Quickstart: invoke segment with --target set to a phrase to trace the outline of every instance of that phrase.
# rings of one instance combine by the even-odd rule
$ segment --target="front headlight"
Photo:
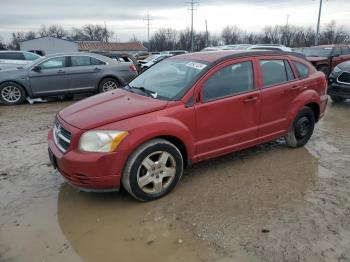
[[[342,71],[337,65],[333,70],[334,73],[337,73]]]
[[[85,151],[88,152],[112,152],[117,148],[120,143],[128,134],[128,132],[122,131],[88,131],[81,136],[79,143],[79,150]]]

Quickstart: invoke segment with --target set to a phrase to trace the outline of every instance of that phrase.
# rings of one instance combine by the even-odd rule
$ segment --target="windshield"
[[[133,80],[129,85],[131,87],[141,87],[151,92],[156,93],[158,98],[167,100],[171,100],[175,98],[179,93],[192,85],[196,81],[198,76],[207,66],[205,63],[186,60],[170,59],[172,60],[165,60],[151,67],[146,71]]]
[[[330,57],[332,52],[332,48],[330,47],[328,48],[304,48],[302,51],[303,54],[307,57]]]

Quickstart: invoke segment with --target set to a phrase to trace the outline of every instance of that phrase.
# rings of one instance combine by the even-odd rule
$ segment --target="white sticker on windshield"
[[[186,64],[186,66],[194,68],[200,70],[204,69],[206,66],[206,65],[201,63],[195,62],[190,62]]]

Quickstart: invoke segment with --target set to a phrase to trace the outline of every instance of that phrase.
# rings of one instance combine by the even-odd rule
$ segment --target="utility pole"
[[[104,26],[105,26],[104,30],[105,36],[105,41],[107,44],[108,41],[107,28],[105,20],[104,22]]]
[[[320,23],[322,10],[323,0],[320,0],[319,9],[318,19],[316,31],[315,41],[315,45],[318,45],[319,43],[320,27]]]
[[[207,20],[205,20],[206,34],[206,42],[205,47],[209,46],[208,45],[209,40],[208,27]]]
[[[151,51],[150,35],[150,29],[151,21],[154,19],[150,16],[149,11],[147,11],[146,17],[144,19],[145,23],[146,21],[147,28],[148,44],[148,48],[149,50],[147,51]]]
[[[191,52],[193,52],[194,48],[194,23],[193,25],[194,19],[194,11],[196,10],[195,5],[199,3],[200,2],[198,2],[194,0],[189,0],[191,1],[185,2],[189,5],[189,9],[191,12]]]

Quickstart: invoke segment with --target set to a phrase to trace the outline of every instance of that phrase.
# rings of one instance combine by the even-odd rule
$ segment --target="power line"
[[[191,50],[193,53],[194,47],[194,11],[197,10],[195,6],[199,4],[199,2],[194,0],[190,0],[185,3],[189,5],[189,9],[191,12]]]
[[[147,11],[147,13],[144,19],[142,20],[146,21],[147,28],[148,42],[148,48],[149,50],[147,51],[151,51],[150,35],[150,28],[151,22],[153,19],[149,13],[149,11]]]

